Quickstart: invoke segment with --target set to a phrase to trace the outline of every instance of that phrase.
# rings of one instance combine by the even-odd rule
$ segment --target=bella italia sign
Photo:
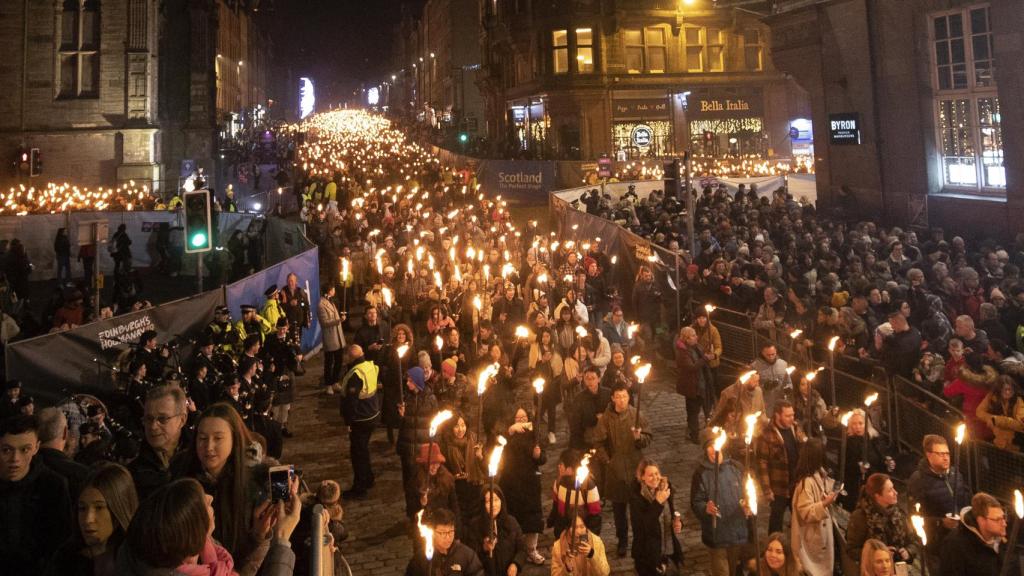
[[[739,94],[723,94],[710,91],[706,93],[699,93],[689,98],[687,113],[691,118],[737,118],[756,117],[762,115],[763,99],[759,93],[753,92],[749,94],[745,91]]]

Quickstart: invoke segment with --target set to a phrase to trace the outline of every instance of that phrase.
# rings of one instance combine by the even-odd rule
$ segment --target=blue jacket
[[[744,495],[743,466],[728,458],[724,459],[720,466],[718,482],[718,497],[715,502],[719,510],[716,528],[712,528],[712,517],[706,513],[706,503],[714,498],[714,480],[715,468],[713,463],[703,456],[699,466],[694,472],[691,485],[691,508],[700,521],[702,530],[702,541],[707,547],[720,548],[746,543],[748,533],[746,516],[740,502]]]

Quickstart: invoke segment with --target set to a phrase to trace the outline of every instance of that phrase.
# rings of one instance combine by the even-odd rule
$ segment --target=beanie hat
[[[441,372],[444,377],[449,378],[455,376],[457,369],[457,362],[450,358],[442,361],[441,366]]]
[[[425,388],[425,380],[424,371],[420,366],[410,368],[407,372],[407,377],[412,380],[418,390],[421,391]]]

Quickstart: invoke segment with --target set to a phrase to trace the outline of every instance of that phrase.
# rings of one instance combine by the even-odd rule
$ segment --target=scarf
[[[907,533],[908,522],[904,512],[897,506],[892,506],[886,509],[880,508],[870,496],[864,495],[869,501],[862,501],[869,535],[897,548],[904,546],[911,541]]]
[[[473,433],[467,431],[466,435],[460,439],[451,435],[448,439],[448,447],[445,454],[447,467],[452,471],[453,475],[466,474],[466,480],[479,485],[482,481],[482,473],[474,450],[475,440]]]
[[[656,506],[661,506],[661,511],[658,519],[660,527],[661,553],[663,558],[672,557],[674,553],[673,537],[672,518],[667,501],[661,504],[657,502],[655,491],[649,488],[645,483],[641,482],[640,485],[642,497],[649,502]]]

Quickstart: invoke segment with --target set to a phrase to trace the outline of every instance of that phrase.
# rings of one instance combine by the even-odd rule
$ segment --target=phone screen
[[[270,472],[270,490],[272,502],[287,501],[290,499],[289,481],[293,470],[290,468],[277,469]]]

